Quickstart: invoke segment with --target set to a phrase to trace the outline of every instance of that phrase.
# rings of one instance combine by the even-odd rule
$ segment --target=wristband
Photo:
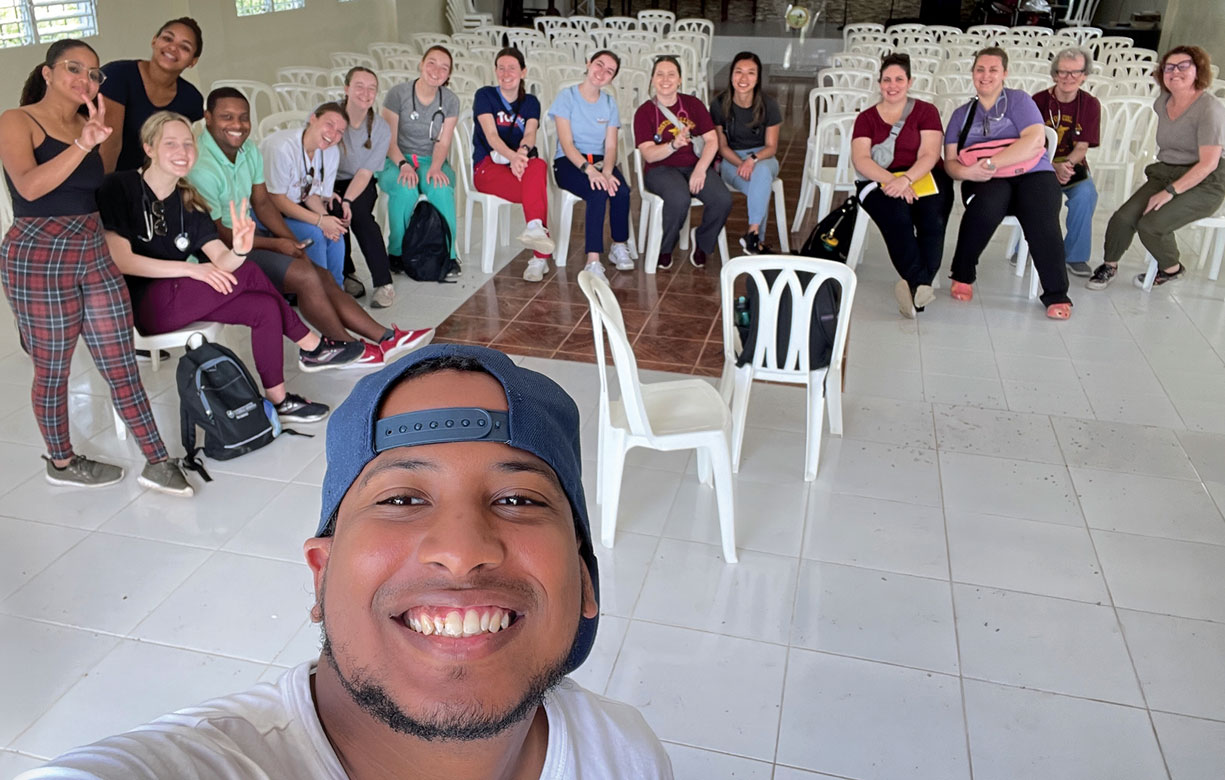
[[[317,228],[321,227],[322,220],[324,215],[320,214],[317,221],[316,226]]]
[[[342,204],[347,204],[352,205],[353,203],[354,202],[350,199],[346,198],[342,198]]]
[[[246,258],[250,252],[244,253],[240,253],[235,250],[231,248],[231,252],[236,256],[242,258]]]
[[[79,139],[74,139],[73,143],[80,149],[87,154],[90,153],[91,149],[86,147],[79,142]]]
[[[408,159],[406,158],[404,159],[403,159],[397,163],[398,168],[401,168],[408,163]]]
[[[758,159],[757,154],[754,152],[749,153],[749,158],[753,160],[755,163]]]
[[[1179,194],[1172,183],[1164,187],[1164,190],[1173,196],[1177,196]]]

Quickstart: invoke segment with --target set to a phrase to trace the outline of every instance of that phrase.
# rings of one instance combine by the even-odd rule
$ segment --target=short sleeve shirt
[[[730,147],[734,150],[754,149],[765,146],[766,128],[781,125],[782,117],[778,103],[772,97],[763,94],[765,109],[763,121],[757,125],[753,125],[753,108],[741,108],[732,102],[730,115],[724,116],[722,95],[710,104],[710,115],[715,126],[722,127]]]
[[[1077,143],[1087,143],[1090,148],[1098,148],[1100,141],[1101,108],[1098,100],[1084,90],[1079,90],[1071,102],[1062,103],[1053,95],[1053,90],[1047,89],[1033,95],[1033,99],[1040,113],[1044,116],[1045,124],[1057,131],[1059,139],[1055,155],[1055,162],[1065,161]]]
[[[433,101],[426,105],[417,100],[414,92],[417,79],[409,82],[399,84],[389,90],[384,100],[384,107],[399,117],[397,136],[397,145],[405,156],[432,157],[435,137],[439,137],[445,119],[458,116],[460,107],[459,100],[452,91],[445,87],[440,87]]]
[[[197,145],[199,152],[197,162],[187,176],[188,180],[206,202],[212,220],[220,220],[225,227],[232,227],[229,209],[231,200],[237,207],[244,198],[250,200],[254,185],[265,183],[262,154],[250,139],[245,141],[238,151],[232,163],[206,129],[198,138]]]
[[[376,113],[369,125],[364,120],[358,128],[348,125],[341,145],[337,173],[337,180],[347,181],[353,179],[359,170],[368,170],[375,174],[384,167],[390,142],[391,133],[389,123]]]
[[[316,195],[325,200],[333,194],[340,154],[337,145],[324,150],[316,149],[313,155],[305,155],[302,144],[303,129],[297,128],[287,128],[267,136],[260,144],[260,151],[263,157],[265,185],[269,193],[286,195],[292,202],[301,203],[310,195]]]
[[[669,142],[676,137],[678,129],[663,113],[654,99],[645,103],[635,112],[634,121],[635,145],[653,141],[660,143]],[[676,103],[668,109],[689,129],[692,138],[714,130],[715,125],[705,105],[697,97],[678,93]],[[659,166],[690,168],[696,165],[699,159],[693,145],[689,144],[658,161],[651,163],[644,161],[644,171]]]
[[[916,99],[914,105],[895,141],[893,161],[889,167],[889,171],[905,171],[914,165],[920,149],[922,131],[943,131],[939,113],[933,104]],[[867,137],[873,146],[885,142],[893,128],[881,118],[876,106],[870,106],[856,117],[852,134],[852,138]]]
[[[1044,125],[1043,118],[1032,98],[1022,90],[1005,88],[990,110],[985,110],[976,100],[955,109],[945,132],[945,143],[956,145],[969,108],[973,107],[975,111],[965,145],[969,146],[986,141],[1018,138],[1022,130],[1033,125]],[[1051,161],[1044,155],[1029,172],[1054,171]]]
[[[182,114],[192,122],[203,119],[204,100],[199,90],[184,78],[178,77],[176,94],[168,104],[161,106],[154,105],[146,93],[139,69],[139,60],[118,60],[106,64],[101,68],[107,77],[100,89],[102,95],[124,106],[124,118],[122,131],[122,145],[115,170],[130,170],[138,168],[144,161],[143,147],[140,141],[140,130],[144,122],[157,111],[166,110]]]
[[[541,110],[538,99],[529,93],[522,98],[513,102],[506,101],[497,87],[487,85],[476,92],[473,103],[473,165],[479,165],[492,151],[479,120],[482,115],[492,115],[500,138],[510,149],[518,149],[526,130],[527,120],[535,119],[539,123]]]
[[[560,91],[547,112],[551,117],[569,120],[574,145],[580,154],[604,155],[606,132],[609,127],[617,128],[621,126],[616,103],[610,95],[602,91],[596,101],[590,102],[583,97],[577,84]],[[556,157],[564,157],[564,151],[560,142],[557,146]]]
[[[1164,92],[1153,102],[1157,116],[1156,144],[1158,148],[1157,161],[1173,165],[1190,165],[1198,163],[1200,146],[1225,146],[1225,104],[1207,92],[1202,93],[1178,119],[1170,120],[1167,111],[1169,94]]]

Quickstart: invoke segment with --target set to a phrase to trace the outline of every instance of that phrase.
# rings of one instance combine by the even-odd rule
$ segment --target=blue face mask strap
[[[501,443],[509,443],[509,421],[507,412],[471,407],[456,407],[409,412],[380,419],[376,424],[374,446],[375,452],[382,452],[391,448],[455,442],[482,441]]]

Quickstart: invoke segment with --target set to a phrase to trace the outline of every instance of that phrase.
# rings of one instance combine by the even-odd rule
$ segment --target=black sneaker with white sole
[[[321,338],[320,343],[315,350],[308,351],[299,349],[299,365],[301,370],[305,372],[315,372],[328,369],[345,367],[362,357],[365,351],[365,345],[361,340],[347,341],[336,341],[326,338]]]
[[[324,404],[310,401],[296,394],[287,393],[283,401],[275,406],[278,416],[283,423],[308,423],[321,421],[327,417],[330,412],[330,407]]]
[[[1092,290],[1100,290],[1106,288],[1117,273],[1117,266],[1113,266],[1103,263],[1096,268],[1090,278],[1086,283],[1086,288]]]
[[[1177,271],[1170,273],[1162,269],[1158,270],[1153,281],[1153,286],[1155,287],[1182,279],[1185,273],[1185,267],[1180,265]],[[1145,273],[1140,273],[1133,281],[1134,285],[1139,288],[1143,289],[1146,275]]]

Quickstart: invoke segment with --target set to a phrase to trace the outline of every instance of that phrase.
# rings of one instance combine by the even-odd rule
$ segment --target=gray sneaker
[[[77,454],[73,456],[68,464],[62,468],[57,467],[50,458],[42,456],[46,463],[46,481],[53,485],[76,487],[104,487],[119,483],[124,477],[124,469],[118,466],[92,460],[82,455]]]
[[[177,459],[168,459],[157,463],[147,463],[136,481],[142,486],[166,494],[184,497],[190,497],[194,495],[194,489],[188,481]]]
[[[317,372],[327,369],[340,368],[352,363],[362,357],[365,351],[364,343],[360,340],[346,341],[334,341],[325,337],[321,337],[318,347],[314,350],[310,351],[299,349],[299,367],[304,372]]]
[[[1080,262],[1076,263],[1071,263],[1067,264],[1067,268],[1068,272],[1075,276],[1088,278],[1092,276],[1093,270],[1087,262]]]

